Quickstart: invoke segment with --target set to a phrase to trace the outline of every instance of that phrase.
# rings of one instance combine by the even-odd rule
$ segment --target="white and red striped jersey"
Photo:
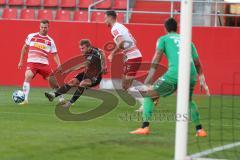
[[[114,38],[114,41],[117,45],[117,38],[121,36],[124,42],[125,40],[124,47],[125,49],[123,51],[128,59],[130,59],[142,57],[141,53],[138,49],[136,45],[136,41],[129,31],[124,25],[117,22],[112,26],[111,31],[111,32]]]
[[[49,64],[48,57],[49,54],[53,54],[57,52],[56,46],[53,39],[47,35],[48,36],[43,36],[38,33],[31,33],[33,34],[29,34],[25,42],[29,47],[28,56],[27,62],[39,63],[44,64]]]

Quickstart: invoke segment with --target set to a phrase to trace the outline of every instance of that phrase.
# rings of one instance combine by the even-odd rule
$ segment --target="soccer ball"
[[[12,97],[13,101],[16,103],[20,103],[24,101],[25,99],[25,93],[24,95],[23,91],[19,90],[17,90],[13,92]]]

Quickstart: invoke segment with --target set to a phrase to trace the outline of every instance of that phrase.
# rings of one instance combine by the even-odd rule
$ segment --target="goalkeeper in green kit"
[[[152,64],[147,77],[144,84],[150,84],[150,83],[159,63],[164,53],[168,61],[168,69],[166,73],[161,77],[148,89],[147,94],[144,99],[143,108],[143,123],[141,127],[134,131],[130,132],[130,134],[140,134],[145,135],[150,133],[149,125],[150,125],[149,121],[151,120],[152,112],[154,105],[154,101],[158,100],[160,96],[161,97],[165,97],[170,95],[177,90],[178,74],[179,47],[180,43],[180,35],[176,33],[177,31],[177,23],[172,17],[165,22],[165,28],[168,33],[164,36],[160,37],[157,42],[156,50],[155,54],[153,58]],[[191,44],[192,52],[192,58],[190,66],[191,70],[190,71],[190,88],[189,109],[189,113],[192,121],[196,126],[196,136],[201,137],[206,137],[207,133],[203,129],[199,119],[199,113],[197,107],[197,105],[193,102],[192,97],[195,85],[197,81],[197,77],[199,76],[201,89],[204,88],[209,96],[210,95],[203,73],[201,64],[195,47],[193,43]]]

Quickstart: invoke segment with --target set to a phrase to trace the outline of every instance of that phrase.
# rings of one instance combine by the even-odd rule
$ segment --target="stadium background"
[[[129,106],[119,98],[119,104],[116,109],[109,114],[91,121],[81,123],[60,121],[55,114],[55,103],[49,103],[44,97],[43,92],[50,90],[48,83],[39,76],[31,82],[30,101],[28,107],[20,107],[13,103],[11,97],[13,91],[22,87],[25,69],[19,70],[17,68],[21,49],[28,34],[39,31],[39,19],[46,18],[51,20],[49,35],[55,40],[62,63],[80,54],[78,46],[78,41],[83,38],[89,38],[96,47],[103,48],[107,42],[112,42],[111,30],[103,22],[105,9],[114,9],[125,13],[119,12],[120,22],[126,22],[127,0],[106,0],[92,9],[90,22],[88,22],[88,6],[95,1],[91,0],[0,0],[0,44],[1,48],[0,67],[1,74],[0,83],[0,116],[1,120],[0,127],[0,140],[1,144],[0,151],[0,159],[105,159],[137,159],[141,160],[150,159],[158,159],[162,160],[172,159],[174,154],[175,122],[174,117],[163,116],[167,114],[174,115],[176,110],[176,99],[175,95],[160,100],[159,106],[154,109],[160,114],[160,118],[153,122],[152,134],[145,137],[132,136],[127,133],[139,125],[139,117],[135,111],[139,106]],[[240,10],[239,4],[235,5],[230,3],[222,4],[223,0],[219,0],[217,5],[211,0],[204,3],[194,3],[193,8],[194,12],[203,12],[199,15],[193,15],[193,40],[198,50],[205,74],[212,96],[200,95],[195,95],[194,98],[199,106],[202,122],[209,135],[206,139],[199,139],[195,137],[194,125],[190,123],[188,146],[189,155],[195,153],[240,141],[239,117],[240,113],[240,101],[239,96],[232,96],[240,94],[240,57],[239,53],[240,29],[232,26],[240,26],[239,14]],[[179,22],[179,2],[174,2],[173,9],[170,2],[162,2],[165,0],[129,0],[132,11],[162,12],[163,14],[130,13],[130,20],[127,26],[136,39],[145,61],[150,62],[153,56],[157,39],[165,33],[162,25],[166,18],[170,16],[170,11],[174,11],[174,16]],[[100,104],[100,100],[82,96],[71,109],[75,113],[83,113],[93,109]],[[207,157],[217,158],[239,159],[240,148],[236,147],[230,150],[221,151],[215,154],[211,154]],[[220,9],[221,17],[208,15],[216,12]],[[111,78],[110,72],[104,78],[105,80]],[[50,55],[51,64],[54,69],[55,65]],[[163,65],[168,64],[164,58]],[[221,20],[223,27],[217,20]],[[199,93],[198,86],[195,93]]]
[[[232,93],[231,87],[225,89],[221,92],[221,86],[224,82],[229,84],[233,83],[233,74],[239,72],[240,72],[240,61],[239,48],[238,48],[240,40],[240,31],[238,28],[212,27],[193,27],[193,40],[198,50],[204,70],[208,84],[212,94],[228,94]],[[2,85],[16,85],[21,86],[24,79],[24,70],[18,70],[17,66],[19,59],[21,49],[28,34],[32,32],[38,32],[39,26],[39,21],[26,21],[4,20],[0,20],[0,33],[1,37],[0,41],[1,47],[1,53],[0,66],[2,75],[7,75],[5,76],[1,76],[0,83]],[[66,61],[71,58],[80,54],[78,46],[78,41],[83,38],[87,38],[91,40],[94,46],[101,48],[104,48],[104,44],[112,41],[110,30],[105,24],[97,23],[83,23],[61,22],[51,22],[49,34],[55,41],[57,46],[60,58],[62,62]],[[137,44],[141,51],[145,61],[150,61],[154,53],[156,41],[160,36],[164,34],[164,30],[162,25],[129,24],[128,27],[133,35],[137,39]],[[38,86],[45,87],[49,84],[40,78],[33,80],[32,86]],[[106,78],[110,78],[109,74],[104,77]],[[53,60],[50,64],[54,65]]]
[[[18,70],[17,66],[22,46],[28,34],[34,32],[38,32],[39,28],[39,24],[38,19],[46,18],[52,20],[49,34],[55,41],[62,63],[79,54],[78,41],[83,38],[89,38],[95,47],[104,48],[104,44],[112,41],[109,28],[103,23],[104,19],[104,10],[113,9],[119,11],[119,22],[127,22],[127,15],[126,11],[128,7],[135,11],[162,12],[164,14],[154,14],[132,13],[129,20],[130,24],[126,24],[137,41],[137,44],[143,55],[144,61],[150,61],[153,56],[156,40],[165,33],[162,25],[166,18],[170,16],[170,11],[175,13],[180,11],[180,3],[167,1],[155,1],[137,0],[129,1],[129,6],[127,6],[127,0],[106,0],[92,8],[91,17],[90,19],[91,23],[87,23],[88,19],[88,6],[97,0],[17,0],[0,0],[0,14],[1,18],[0,25],[0,32],[1,36],[0,43],[2,52],[0,62],[1,73],[8,76],[2,76],[0,80],[0,85],[16,85],[21,86],[24,78],[24,70]],[[203,65],[206,78],[212,94],[232,94],[231,87],[221,90],[222,83],[232,84],[234,73],[240,72],[239,50],[238,46],[240,39],[240,29],[231,27],[211,27],[214,17],[206,16],[210,6],[211,14],[214,10],[213,5],[209,6],[210,3],[194,3],[194,12],[202,11],[205,15],[203,16],[193,15],[193,25],[201,25],[197,27],[193,27],[193,40],[198,50]],[[228,14],[228,16],[221,16],[220,18],[226,26],[230,24],[230,19],[238,24],[238,17],[227,17],[230,15],[240,13],[240,6],[229,3],[223,4],[219,3],[218,9],[224,14]],[[39,87],[45,87],[49,85],[41,79],[33,80],[32,86]],[[173,15],[179,22],[179,14]],[[108,73],[104,78],[108,79],[112,76]],[[165,59],[163,64],[167,64]],[[106,55],[110,54],[106,51]]]

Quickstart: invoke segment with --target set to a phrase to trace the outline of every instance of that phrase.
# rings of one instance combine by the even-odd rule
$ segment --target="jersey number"
[[[180,43],[180,39],[174,39],[174,43],[175,43],[178,49],[179,50],[180,50]],[[180,54],[180,51],[179,52],[178,50],[177,54]]]

